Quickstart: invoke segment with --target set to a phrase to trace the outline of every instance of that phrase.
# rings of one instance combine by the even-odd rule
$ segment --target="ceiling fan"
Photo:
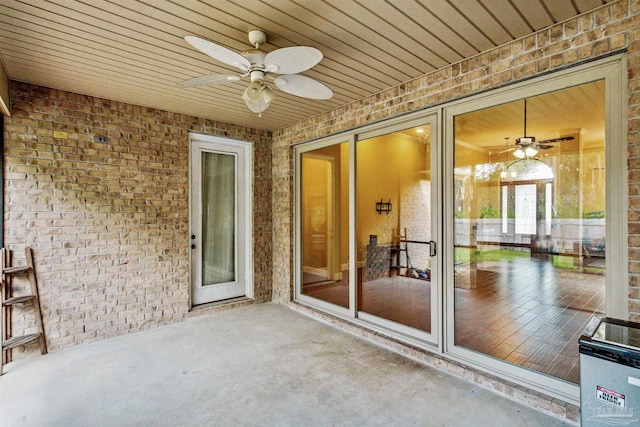
[[[506,150],[502,151],[502,153],[510,151],[513,151],[514,156],[520,159],[524,159],[533,157],[537,154],[539,149],[549,149],[553,147],[551,144],[559,142],[573,140],[573,136],[560,137],[541,141],[536,141],[534,136],[527,136],[526,130],[527,128],[527,100],[524,98],[524,129],[523,136],[516,139],[515,146]]]
[[[196,36],[184,36],[185,40],[195,48],[217,60],[240,69],[241,73],[236,75],[208,75],[187,80],[178,84],[179,87],[192,87],[239,81],[243,77],[249,76],[251,81],[242,96],[248,108],[259,115],[268,108],[277,95],[267,82],[267,78],[273,81],[276,87],[286,93],[304,98],[325,100],[333,97],[333,91],[319,81],[297,74],[311,68],[320,62],[324,55],[315,47],[299,46],[282,48],[268,53],[259,48],[266,42],[266,34],[260,30],[253,30],[248,33],[249,40],[255,48],[241,52],[237,52],[220,45]],[[275,78],[274,74],[280,75]]]

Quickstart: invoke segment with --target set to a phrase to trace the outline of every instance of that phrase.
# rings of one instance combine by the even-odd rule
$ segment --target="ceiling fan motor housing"
[[[256,49],[258,49],[260,45],[264,44],[266,41],[266,33],[260,30],[253,30],[249,32],[248,37],[252,45],[256,46]]]
[[[533,144],[535,141],[535,137],[521,137],[516,139],[516,143],[519,145],[521,145],[525,146]]]

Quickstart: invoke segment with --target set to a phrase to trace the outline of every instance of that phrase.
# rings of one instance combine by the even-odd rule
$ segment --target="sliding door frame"
[[[606,256],[606,272],[605,311],[607,316],[628,319],[628,309],[626,295],[628,287],[628,273],[626,229],[627,219],[626,132],[626,81],[624,73],[627,68],[625,55],[617,55],[557,72],[448,104],[443,110],[445,151],[444,177],[444,249],[445,265],[444,269],[446,288],[444,292],[445,314],[443,335],[444,353],[453,359],[481,369],[502,378],[529,386],[572,403],[579,404],[579,386],[538,372],[529,370],[456,345],[454,337],[455,327],[454,235],[454,132],[454,118],[459,115],[510,102],[599,80],[605,80],[605,155],[607,191],[606,198],[606,248],[619,248],[615,256]]]
[[[436,109],[429,112],[423,112],[405,117],[401,120],[391,120],[380,125],[364,129],[356,135],[356,157],[357,155],[357,143],[364,140],[382,136],[418,126],[429,126],[430,149],[431,191],[430,197],[431,219],[430,228],[432,232],[430,238],[436,244],[436,255],[430,258],[432,263],[431,274],[431,332],[423,331],[361,311],[357,311],[357,317],[371,327],[398,334],[405,339],[427,343],[432,347],[440,349],[439,344],[441,343],[442,293],[442,258],[439,251],[442,240],[442,211],[437,207],[441,207],[441,181],[442,147],[440,143],[439,132],[440,114]],[[356,226],[353,230],[355,242]],[[353,172],[355,182],[356,167]],[[357,194],[353,193],[353,198],[357,198]],[[355,283],[356,289],[359,284]]]
[[[446,358],[483,371],[495,376],[542,392],[570,403],[579,404],[579,386],[456,346],[454,342],[454,271],[453,216],[454,148],[453,119],[456,115],[581,84],[604,79],[606,88],[606,142],[605,146],[607,191],[606,204],[607,219],[606,224],[607,247],[617,247],[616,256],[606,257],[607,284],[606,297],[606,316],[628,319],[627,294],[628,287],[627,198],[626,136],[627,110],[626,83],[626,54],[617,54],[496,89],[317,140],[305,142],[293,146],[295,191],[294,198],[294,267],[295,301],[310,306],[394,339],[441,355]],[[436,302],[431,307],[437,314],[432,320],[431,334],[415,332],[394,322],[357,312],[357,263],[355,179],[356,175],[356,141],[410,127],[414,123],[427,124],[429,119],[432,127],[432,177],[438,180],[433,189],[438,192],[434,239],[438,244],[435,279],[432,284],[437,290]],[[302,153],[327,146],[349,142],[349,244],[350,304],[348,309],[301,294],[301,247],[300,188],[301,184],[300,161]]]
[[[349,193],[352,194],[354,187],[353,175],[351,171],[355,166],[354,152],[355,134],[347,134],[336,135],[311,142],[294,146],[294,179],[295,185],[294,196],[294,289],[295,300],[343,318],[355,318],[355,303],[356,295],[351,285],[357,278],[357,272],[354,268],[353,258],[356,250],[354,237],[349,230],[349,307],[347,308],[302,294],[302,272],[303,268],[302,251],[302,222],[301,213],[302,191],[301,185],[302,181],[302,155],[315,150],[345,143],[349,143]],[[352,229],[355,207],[355,201],[349,196],[349,228]]]
[[[442,168],[442,147],[440,135],[440,113],[437,108],[413,113],[397,118],[367,126],[359,129],[304,143],[294,146],[294,249],[294,297],[296,301],[316,308],[349,321],[355,321],[370,329],[421,347],[441,351],[442,311],[443,304],[442,289],[442,258],[440,254],[440,244],[442,240],[442,213],[440,199]],[[362,312],[357,312],[358,276],[357,239],[356,172],[357,141],[395,132],[421,125],[430,127],[430,162],[432,185],[430,202],[432,207],[431,224],[432,234],[431,238],[436,244],[436,256],[432,257],[431,296],[431,333],[426,332]],[[304,153],[342,143],[349,143],[349,307],[345,308],[307,295],[302,293],[302,227],[301,209],[302,193],[301,189],[302,181],[301,159]]]

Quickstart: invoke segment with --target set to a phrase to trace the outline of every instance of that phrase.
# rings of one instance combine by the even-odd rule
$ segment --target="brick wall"
[[[273,158],[274,218],[278,218],[275,228],[278,232],[274,237],[274,265],[290,265],[293,254],[293,199],[293,144],[348,130],[353,128],[496,88],[618,51],[626,50],[628,62],[629,122],[628,136],[629,158],[629,268],[630,276],[629,301],[630,319],[640,321],[640,0],[620,0],[551,27],[451,65],[358,101],[279,130],[273,134]],[[293,278],[290,269],[277,269],[273,275],[273,295],[275,301],[288,302],[293,298]]]
[[[87,342],[183,320],[190,316],[226,307],[189,311],[189,156],[188,131],[252,141],[254,149],[254,274],[255,302],[271,300],[271,133],[184,115],[15,82],[11,82],[12,117],[5,117],[5,184],[4,245],[14,251],[15,264],[24,263],[24,246],[33,247],[47,340],[51,349]],[[17,333],[32,326],[31,318],[16,310],[14,328]],[[94,143],[94,135],[108,135],[107,143]],[[17,281],[15,291],[20,292],[26,284]],[[66,132],[66,137],[55,137],[55,131]]]

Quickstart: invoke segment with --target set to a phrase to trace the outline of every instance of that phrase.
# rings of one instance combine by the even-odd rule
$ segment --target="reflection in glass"
[[[302,294],[345,307],[349,307],[349,253],[348,230],[349,224],[348,143],[343,143],[303,153],[301,157],[301,207],[302,271]]]
[[[431,238],[431,184],[429,126],[423,126],[356,142],[357,242],[357,259],[359,267],[358,296],[358,310],[414,328],[431,332],[431,269],[428,243]],[[377,208],[390,202],[389,212]]]
[[[455,117],[455,215],[454,222],[455,266],[455,344],[530,369],[575,383],[579,382],[577,339],[591,316],[604,311],[605,261],[605,191],[604,82],[600,81],[528,98],[527,133],[539,141],[568,137],[562,141],[536,145],[535,159],[527,156],[520,160],[513,153],[522,148],[513,142],[523,133],[523,100],[517,101],[461,115]]]

